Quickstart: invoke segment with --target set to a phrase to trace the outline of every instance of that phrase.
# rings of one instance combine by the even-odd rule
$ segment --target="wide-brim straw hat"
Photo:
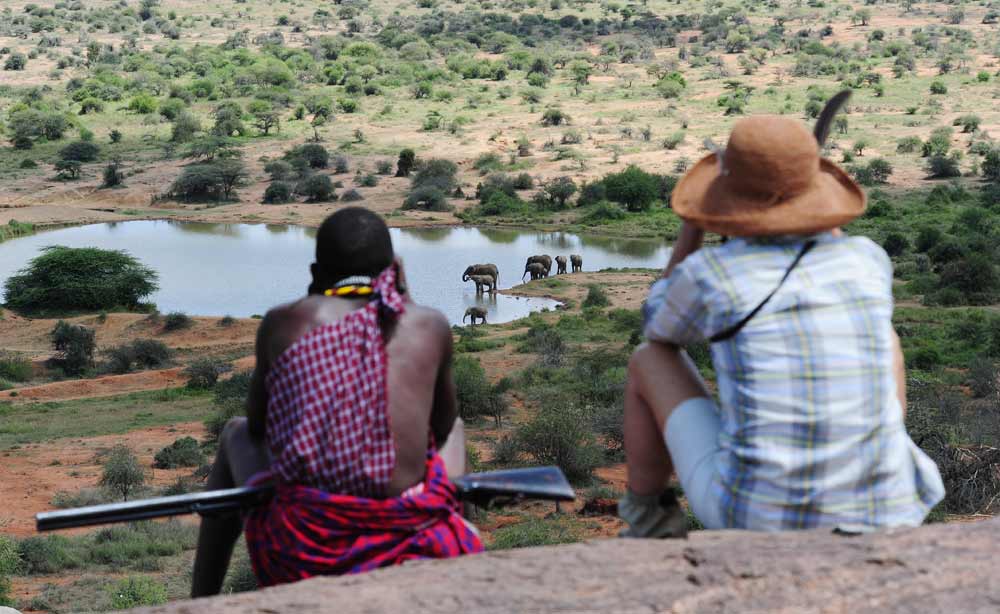
[[[672,192],[671,205],[677,215],[701,229],[729,236],[806,235],[833,229],[853,220],[865,211],[866,194],[851,177],[834,163],[821,157],[816,139],[801,122],[781,116],[754,116],[735,123],[726,150],[708,155],[693,166],[681,179]]]

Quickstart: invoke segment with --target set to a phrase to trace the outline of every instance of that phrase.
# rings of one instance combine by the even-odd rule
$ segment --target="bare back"
[[[450,329],[443,315],[432,309],[407,302],[405,312],[384,331],[388,364],[387,382],[388,412],[397,457],[386,495],[394,497],[423,479],[429,434],[433,434],[436,445],[443,446],[457,415],[454,387],[450,369],[452,342]],[[257,336],[257,359],[247,411],[250,432],[257,439],[264,439],[267,407],[267,392],[264,382],[273,362],[298,339],[319,326],[336,323],[349,313],[366,305],[366,299],[310,295],[295,302],[271,309],[262,322]]]

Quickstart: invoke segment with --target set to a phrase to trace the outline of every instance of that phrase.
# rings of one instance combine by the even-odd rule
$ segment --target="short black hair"
[[[316,274],[323,279],[317,280],[331,285],[347,277],[358,276],[376,277],[393,262],[394,254],[388,227],[378,215],[366,209],[358,207],[347,207],[327,217],[320,226],[316,238]]]

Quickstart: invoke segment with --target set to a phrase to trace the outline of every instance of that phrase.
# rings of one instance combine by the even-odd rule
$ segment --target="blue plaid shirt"
[[[712,345],[711,354],[717,376],[722,427],[715,490],[726,526],[762,530],[780,530],[852,523],[873,526],[918,525],[945,493],[937,466],[912,442],[905,430],[892,367],[892,264],[885,252],[868,238],[821,234],[814,237],[819,243],[805,256],[770,302],[733,338]],[[774,289],[803,244],[801,236],[760,240],[732,240],[722,246],[702,248],[684,260],[668,278],[654,283],[647,301],[646,338],[683,346],[704,340],[740,321]]]

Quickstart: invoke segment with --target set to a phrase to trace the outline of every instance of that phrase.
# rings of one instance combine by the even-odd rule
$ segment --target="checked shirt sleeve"
[[[704,292],[692,275],[690,269],[682,265],[675,269],[670,277],[657,281],[651,288],[643,309],[644,323],[644,336],[651,341],[664,342],[684,346],[704,340],[706,336],[704,332],[705,328],[706,311],[704,303]]]

